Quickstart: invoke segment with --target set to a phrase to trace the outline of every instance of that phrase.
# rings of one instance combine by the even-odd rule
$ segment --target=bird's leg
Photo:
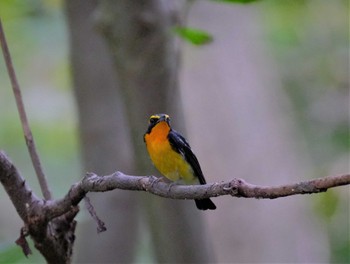
[[[165,178],[161,177],[152,176],[152,180],[151,185],[152,188],[154,184],[156,184],[161,181],[164,181],[164,179]]]
[[[167,192],[167,195],[169,195],[169,191],[170,192],[172,187],[175,185],[179,185],[179,181],[173,181],[169,184]]]

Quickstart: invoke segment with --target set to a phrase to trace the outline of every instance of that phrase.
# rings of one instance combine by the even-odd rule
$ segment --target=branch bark
[[[263,199],[273,199],[300,194],[310,194],[328,191],[327,189],[350,184],[350,174],[345,174],[333,176],[329,176],[301,182],[277,186],[262,186],[251,184],[242,179],[235,178],[229,181],[218,183],[211,183],[204,185],[175,185],[172,183],[165,182],[154,176],[141,176],[127,175],[121,172],[116,172],[110,175],[99,176],[93,173],[89,173],[79,182],[72,186],[68,194],[61,200],[57,200],[52,206],[52,208],[68,208],[81,200],[84,195],[89,192],[103,192],[117,189],[139,191],[145,191],[164,198],[179,199],[201,199],[229,195],[236,197]]]
[[[301,194],[310,194],[328,191],[327,189],[350,184],[350,174],[331,176],[295,183],[277,186],[260,186],[248,183],[242,179],[235,178],[230,181],[203,185],[176,185],[161,180],[154,176],[141,176],[127,175],[121,172],[116,172],[110,175],[100,176],[90,172],[80,181],[74,184],[62,199],[48,201],[39,199],[31,190],[16,168],[4,152],[0,151],[0,180],[13,203],[19,215],[24,222],[29,235],[33,238],[36,247],[43,255],[49,263],[70,263],[73,250],[74,234],[76,223],[74,219],[79,211],[78,205],[88,192],[104,192],[117,189],[148,192],[161,197],[175,199],[199,199],[229,195],[237,197],[264,199],[272,199]]]
[[[63,209],[52,206],[55,202],[40,199],[34,194],[16,168],[3,151],[0,151],[0,181],[4,187],[18,213],[24,223],[24,228],[22,228],[20,240],[23,240],[20,244],[25,254],[31,253],[26,247],[26,243],[23,243],[24,236],[29,235],[32,237],[35,246],[41,253],[49,263],[70,263],[72,254],[75,237],[74,235],[76,224],[75,217],[79,211],[77,204],[80,202],[70,198],[71,205]]]
[[[80,181],[72,185],[66,196],[61,199],[47,201],[41,205],[48,220],[58,217],[67,212],[74,206],[78,205],[88,192],[104,192],[116,189],[138,191],[145,191],[164,198],[177,199],[201,199],[229,195],[236,197],[263,199],[273,199],[300,194],[311,194],[324,192],[331,188],[337,187],[350,184],[350,174],[344,174],[319,178],[302,182],[276,186],[260,186],[249,183],[242,179],[235,178],[230,181],[210,183],[205,185],[175,185],[170,182],[165,182],[154,176],[142,176],[128,175],[118,171],[110,175],[100,176],[93,173],[89,173]],[[0,179],[2,183],[7,191],[22,219],[25,220],[27,216],[24,212],[23,204],[30,203],[39,203],[40,200],[36,197],[24,183],[23,179],[4,153],[0,151]],[[13,183],[18,192],[12,192],[8,185]],[[18,195],[23,198],[17,199]],[[31,197],[30,200],[26,197]]]

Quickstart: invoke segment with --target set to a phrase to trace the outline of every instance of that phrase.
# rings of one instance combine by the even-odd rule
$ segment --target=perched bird
[[[150,157],[153,163],[160,173],[170,180],[175,181],[181,180],[187,184],[206,184],[206,181],[204,177],[198,161],[191,148],[183,136],[171,128],[170,123],[170,117],[166,114],[155,114],[150,117],[149,122],[149,126],[144,136],[144,140]],[[216,209],[215,204],[208,198],[195,201],[197,208],[201,210],[205,210],[209,209],[212,210]]]

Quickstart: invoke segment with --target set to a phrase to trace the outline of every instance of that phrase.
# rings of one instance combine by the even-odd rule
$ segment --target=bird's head
[[[170,128],[170,119],[169,115],[165,114],[153,114],[149,119],[149,125],[146,133],[150,133],[155,126],[162,123],[164,125],[165,125]]]

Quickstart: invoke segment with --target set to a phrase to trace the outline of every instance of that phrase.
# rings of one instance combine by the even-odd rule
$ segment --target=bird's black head
[[[155,114],[151,116],[149,120],[149,126],[146,133],[150,133],[153,127],[159,123],[165,121],[170,127],[170,119],[169,115],[165,114]]]

